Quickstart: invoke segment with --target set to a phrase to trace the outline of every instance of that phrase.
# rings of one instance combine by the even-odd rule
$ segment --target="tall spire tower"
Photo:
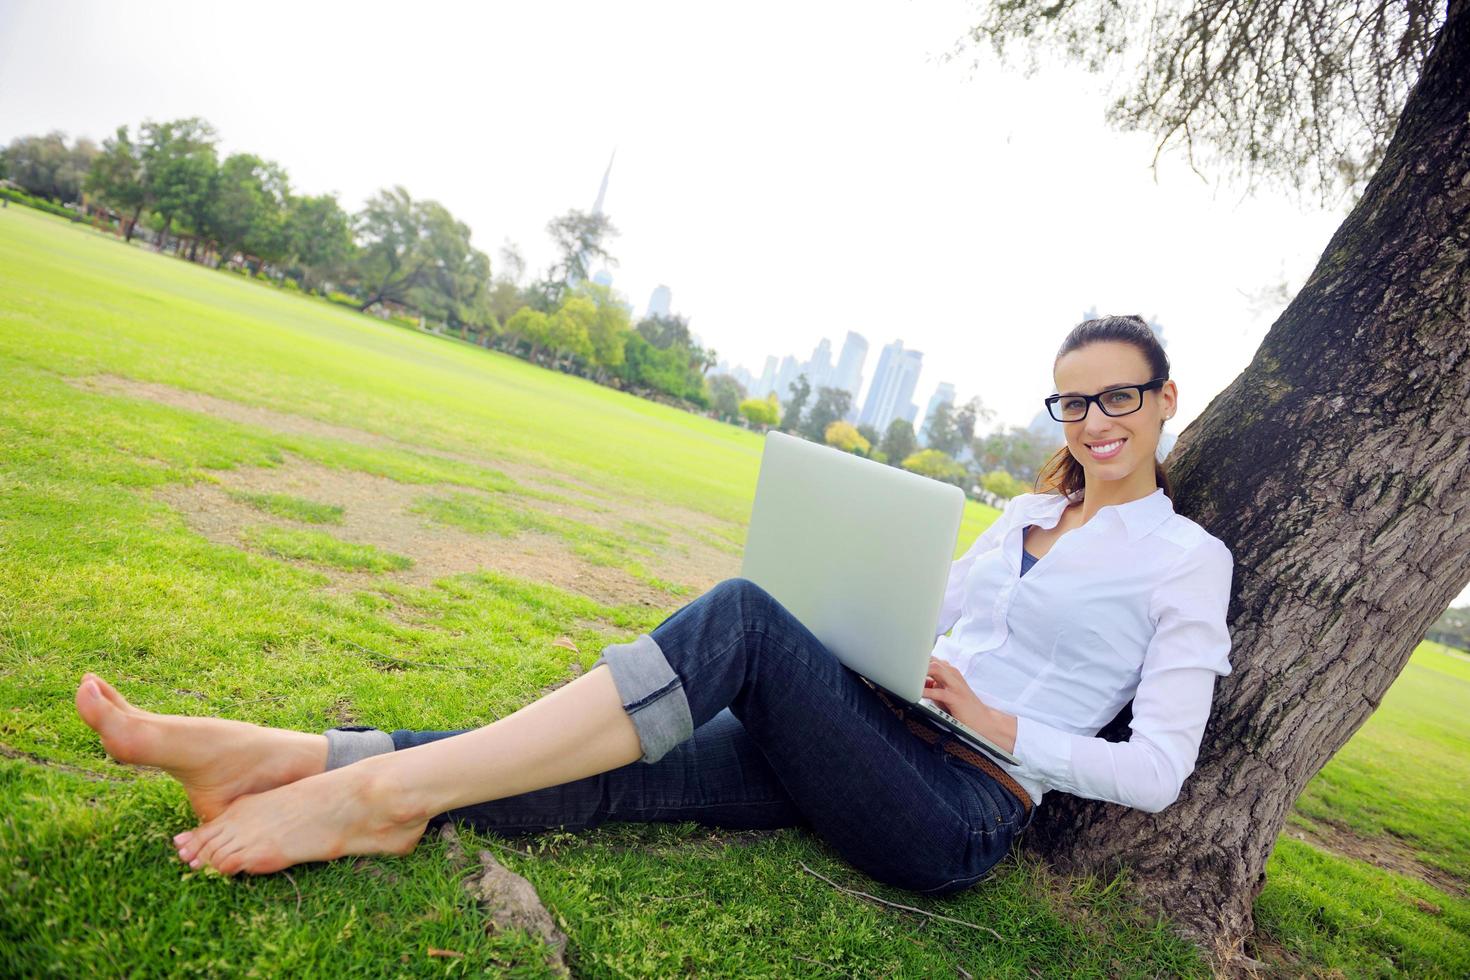
[[[592,209],[592,214],[599,215],[603,213],[603,208],[610,175],[613,164],[616,154],[616,146],[613,151],[603,177],[594,203]]]

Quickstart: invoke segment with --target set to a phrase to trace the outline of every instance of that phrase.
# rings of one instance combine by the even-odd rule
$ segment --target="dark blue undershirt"
[[[1020,571],[1020,575],[1023,576],[1035,565],[1038,559],[1023,548]]]

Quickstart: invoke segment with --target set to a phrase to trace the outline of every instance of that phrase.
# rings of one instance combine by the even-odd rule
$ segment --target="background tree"
[[[746,391],[739,381],[727,374],[718,374],[708,378],[709,389],[711,394],[710,403],[712,408],[720,418],[726,421],[734,421],[740,414],[740,404],[746,397]]]
[[[912,424],[906,419],[898,418],[891,421],[878,447],[891,465],[900,465],[902,461],[915,453],[919,449]]]
[[[287,200],[284,224],[284,236],[289,254],[298,269],[302,287],[309,289],[320,288],[327,279],[344,275],[352,262],[354,251],[350,216],[343,210],[333,194],[313,196],[292,196]]]
[[[628,312],[609,287],[587,281],[580,286],[580,292],[594,303],[597,315],[587,327],[592,347],[592,358],[597,367],[597,379],[600,383],[605,380],[608,370],[618,368],[624,363],[627,338],[630,331]]]
[[[1427,631],[1427,638],[1443,644],[1457,648],[1462,651],[1470,652],[1470,606],[1457,608],[1451,608],[1441,615]]]
[[[424,255],[418,244],[423,233],[419,214],[408,191],[401,186],[377,192],[356,216],[357,257],[353,270],[365,296],[360,308],[364,310],[385,299],[407,304],[410,292],[424,276]]]
[[[140,139],[147,196],[151,208],[157,212],[163,221],[156,247],[160,250],[166,248],[175,223],[181,220],[196,234],[207,221],[206,215],[217,165],[215,148],[216,136],[213,127],[197,116],[161,123],[145,122],[141,128]]]
[[[953,456],[958,456],[962,449],[971,445],[974,439],[976,426],[979,421],[989,421],[994,414],[983,406],[977,395],[951,410],[951,421],[959,441],[949,453]]]
[[[104,203],[119,212],[125,241],[131,242],[136,226],[150,200],[141,148],[130,139],[127,126],[118,126],[113,136],[104,140],[101,151],[93,159],[92,165],[84,182],[85,189],[94,194]]]
[[[433,201],[423,201],[415,206],[422,233],[417,244],[421,272],[408,294],[410,304],[430,318],[441,321],[464,337],[471,328],[477,332],[493,332],[496,326],[489,307],[490,264],[488,256],[471,246],[469,226],[456,219],[443,205]]]
[[[967,489],[969,481],[967,470],[939,449],[930,448],[917,451],[901,461],[902,468],[911,472]]]
[[[653,314],[640,320],[635,328],[640,335],[652,345],[660,349],[668,349],[678,346],[688,349],[694,345],[688,326],[687,318],[677,314]]]
[[[994,470],[981,476],[979,482],[982,488],[999,498],[1008,499],[1029,491],[1032,485],[1021,481],[1017,479],[1005,470]]]
[[[1240,948],[1272,846],[1304,785],[1374,710],[1430,624],[1470,579],[1470,429],[1463,424],[1465,394],[1470,387],[1470,251],[1464,244],[1470,210],[1470,0],[1451,0],[1447,7],[1408,1],[1267,3],[1017,0],[990,7],[976,34],[996,41],[1053,39],[1095,68],[1115,71],[1131,28],[1144,47],[1133,88],[1114,112],[1119,121],[1215,154],[1227,167],[1321,187],[1362,188],[1361,198],[1331,240],[1312,275],[1273,325],[1250,364],[1182,434],[1170,457],[1176,507],[1225,541],[1236,561],[1230,613],[1233,672],[1220,682],[1197,764],[1176,802],[1156,815],[1050,793],[1026,841],[1064,872],[1127,868],[1144,902],[1220,948]],[[1102,730],[1105,737],[1126,738],[1126,713]]]
[[[488,299],[490,272],[488,257],[471,246],[470,229],[436,201],[414,201],[405,188],[398,186],[373,195],[356,218],[358,246],[353,273],[363,292],[362,310],[380,302],[393,302],[416,309],[454,326],[466,324],[484,328],[493,322]]]
[[[550,326],[548,314],[528,306],[515,312],[504,325],[506,334],[518,342],[522,342],[527,346],[531,360],[536,361],[541,350],[547,347],[550,341]]]
[[[971,441],[971,452],[977,466],[984,471],[1003,470],[1028,485],[1034,485],[1041,467],[1054,451],[1060,447],[1061,441],[1050,442],[1023,427],[1012,427],[981,436]]]
[[[551,315],[548,332],[549,345],[558,357],[552,366],[556,366],[564,358],[570,367],[572,361],[577,359],[586,360],[591,358],[593,349],[588,327],[598,318],[595,304],[585,296],[573,295],[567,297],[557,311]]]
[[[284,257],[289,250],[286,232],[286,215],[289,186],[286,172],[278,165],[248,153],[236,153],[225,159],[215,174],[205,210],[207,221],[203,231],[215,240],[226,260],[235,252],[267,259]]]
[[[14,138],[5,150],[7,177],[29,194],[46,199],[69,203],[80,200],[83,184],[99,149],[92,141],[80,138],[69,146],[64,132],[54,131],[43,136],[23,136]]]
[[[526,269],[526,261],[519,247],[507,238],[499,252],[499,271],[492,280],[488,300],[490,311],[498,323],[504,324],[520,308],[528,304],[528,299],[519,285]],[[621,361],[621,348],[618,355]]]
[[[940,403],[924,423],[925,445],[938,450],[947,455],[954,455],[961,445],[960,436],[952,418],[953,406],[947,403]]]
[[[856,428],[859,435],[869,442],[871,446],[877,446],[881,443],[882,436],[873,426],[865,424],[859,424]]]
[[[519,246],[508,238],[503,242],[498,256],[501,272],[499,278],[514,285],[518,285],[525,274],[526,266],[526,260]]]
[[[825,428],[822,441],[829,445],[847,452],[851,452],[866,457],[871,449],[871,443],[849,422],[839,420],[831,423]]]
[[[805,374],[801,372],[789,387],[789,396],[780,425],[780,429],[785,432],[795,432],[800,424],[802,414],[805,404],[811,393],[810,384]]]
[[[740,413],[754,426],[764,429],[774,425],[778,422],[780,409],[774,393],[770,393],[766,399],[747,399],[741,402],[739,406]]]
[[[549,222],[547,228],[558,256],[545,275],[535,286],[534,292],[542,303],[557,305],[568,288],[589,278],[589,269],[595,262],[616,267],[617,261],[609,250],[609,244],[618,233],[607,215],[573,209]]]
[[[804,420],[800,424],[800,432],[803,437],[813,442],[824,443],[826,430],[833,423],[843,418],[848,412],[851,406],[851,393],[845,389],[823,386],[817,389],[817,399]]]

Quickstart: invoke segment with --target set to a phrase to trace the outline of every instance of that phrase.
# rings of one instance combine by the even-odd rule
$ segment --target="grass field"
[[[737,568],[761,450],[758,436],[466,345],[390,326],[336,307],[146,252],[16,206],[0,212],[0,933],[0,972],[28,975],[545,975],[541,951],[524,934],[490,934],[438,840],[403,858],[342,861],[252,880],[190,874],[175,861],[167,839],[191,823],[184,796],[170,780],[108,761],[71,706],[79,674],[96,669],[143,707],[317,731],[341,723],[428,728],[477,726],[508,713],[592,662],[606,643],[629,638]],[[569,961],[579,975],[1016,976],[1204,975],[1208,968],[1192,949],[1128,903],[1126,881],[1063,880],[1019,854],[983,885],[952,899],[925,899],[873,885],[807,833],[731,834],[686,825],[624,827],[516,840],[474,839],[532,881],[570,939]],[[1254,953],[1279,974],[1470,974],[1470,834],[1463,821],[1470,796],[1470,660],[1425,644],[1370,721],[1309,787],[1271,862]],[[802,864],[847,885],[993,929],[998,934],[864,903],[803,872]],[[995,515],[969,504],[960,548]]]

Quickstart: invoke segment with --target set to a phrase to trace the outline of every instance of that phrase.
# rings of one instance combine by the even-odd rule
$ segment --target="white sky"
[[[834,360],[848,328],[869,338],[868,379],[883,345],[897,337],[926,355],[914,401],[923,409],[939,380],[955,384],[961,401],[977,393],[1003,424],[1025,424],[1049,392],[1052,353],[1084,310],[1142,314],[1162,322],[1181,395],[1180,429],[1244,367],[1277,313],[1251,298],[1284,280],[1294,289],[1305,279],[1345,212],[1280,194],[1203,181],[1173,156],[1153,175],[1151,139],[1106,127],[1102,81],[1057,63],[1028,78],[976,48],[981,64],[941,61],[974,19],[974,5],[957,0],[746,3],[734,7],[684,3],[300,3],[99,2],[0,0],[0,140],[55,129],[100,140],[119,124],[200,114],[220,130],[223,151],[248,150],[284,164],[300,192],[336,191],[350,210],[378,188],[400,182],[417,197],[438,199],[474,229],[475,244],[495,258],[506,238],[520,244],[534,273],[550,262],[545,223],[568,208],[590,208],[610,152],[618,149],[605,207],[618,229],[614,283],[642,313],[652,287],[665,282],[696,333],[722,356],[759,374],[766,354],[808,356],[822,336],[832,339]]]

